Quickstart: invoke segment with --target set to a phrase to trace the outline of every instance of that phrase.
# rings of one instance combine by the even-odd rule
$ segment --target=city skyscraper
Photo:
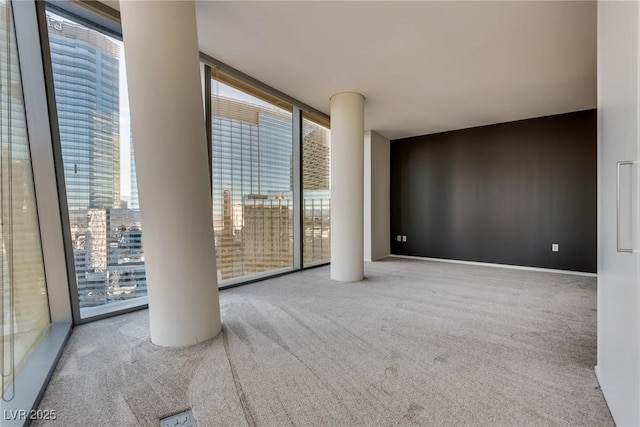
[[[83,26],[48,15],[49,35],[59,127],[62,146],[65,180],[69,209],[107,208],[118,207],[120,203],[119,78],[120,47],[107,37]]]
[[[146,295],[146,279],[141,239],[141,226],[138,208],[133,151],[131,146],[131,199],[128,204],[121,200],[120,131],[120,81],[121,43],[90,28],[48,12],[47,16],[52,64],[66,187],[80,307],[85,308]]]
[[[49,13],[48,26],[66,186],[80,306],[85,308],[146,295],[146,279],[136,176],[134,149],[126,127],[126,116],[120,123],[122,84],[121,43],[81,24]],[[212,200],[218,275],[221,280],[232,279],[251,274],[293,267],[293,130],[292,113],[229,87],[230,97],[212,93]],[[305,121],[303,132],[304,168],[308,170],[304,187],[305,263],[328,259],[329,239],[329,188],[327,130]]]
[[[291,181],[292,131],[292,114],[277,108],[214,94],[212,98],[212,135],[213,211],[218,267],[222,280],[286,267],[292,264],[293,193]]]
[[[302,133],[302,162],[303,178],[302,176],[304,214],[303,218],[304,234],[303,257],[304,263],[309,264],[323,261],[330,258],[330,210],[331,206],[330,165],[330,132],[326,128],[304,118]]]
[[[291,113],[215,81],[211,102],[213,197],[213,211],[219,278],[225,280],[252,274],[292,267],[293,259],[293,134]],[[303,198],[304,208],[304,263],[324,262],[329,258],[330,240],[330,178],[329,174],[330,136],[328,129],[304,118],[302,133]]]

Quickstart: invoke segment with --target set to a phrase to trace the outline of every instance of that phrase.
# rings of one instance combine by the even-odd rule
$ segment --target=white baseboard
[[[371,259],[372,258],[366,259],[365,257],[364,261],[367,262],[373,262],[382,260],[391,256],[393,256],[388,254],[383,256],[382,256]]]
[[[597,273],[580,272],[565,270],[543,268],[513,265],[490,263],[477,262],[436,258],[400,255],[391,254],[390,257],[423,260],[436,262],[440,262],[461,264],[481,266],[511,269],[533,271],[575,275],[589,277],[597,277]]]

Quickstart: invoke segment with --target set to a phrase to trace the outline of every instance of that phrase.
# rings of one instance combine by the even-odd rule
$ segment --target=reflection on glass
[[[303,261],[305,265],[328,261],[330,257],[330,160],[330,130],[303,117],[302,153],[303,195],[304,216],[303,220],[304,234]]]
[[[11,3],[5,0],[0,0],[0,207],[1,214],[0,229],[0,348],[1,386],[3,398],[10,400],[16,391],[12,386],[15,372],[21,365],[50,322],[38,221],[37,216],[21,80],[12,18]]]
[[[213,214],[219,282],[258,273],[292,267],[293,260],[292,135],[292,117],[291,113],[231,87],[214,79],[212,83],[212,134]]]
[[[131,142],[122,42],[48,11],[47,18],[67,196],[80,308],[84,309],[139,297],[146,295],[146,280],[141,237],[141,226],[135,178],[135,167]]]

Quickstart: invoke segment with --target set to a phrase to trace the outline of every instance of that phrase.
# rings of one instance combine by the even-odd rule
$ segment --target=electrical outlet
[[[558,252],[559,250],[559,244],[555,243],[553,244],[552,245],[552,251],[554,252]]]
[[[406,242],[407,241],[407,237],[408,236],[404,235],[402,237],[402,242]]]
[[[397,241],[400,242],[402,241],[402,237],[401,235],[397,235]]]

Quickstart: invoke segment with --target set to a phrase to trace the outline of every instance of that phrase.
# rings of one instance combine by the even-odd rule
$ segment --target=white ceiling
[[[330,112],[330,96],[341,91],[356,91],[365,95],[365,127],[376,131],[391,139],[587,109],[596,108],[596,12],[597,2],[558,1],[384,2],[370,1],[340,2],[202,1],[197,4],[199,44],[203,52],[265,83],[326,113]]]
[[[197,1],[198,34],[201,51],[329,115],[331,95],[345,91],[355,91],[365,95],[365,127],[392,139],[595,108],[597,100],[597,2],[593,1],[293,1]],[[108,4],[118,7],[115,0],[107,0]]]

